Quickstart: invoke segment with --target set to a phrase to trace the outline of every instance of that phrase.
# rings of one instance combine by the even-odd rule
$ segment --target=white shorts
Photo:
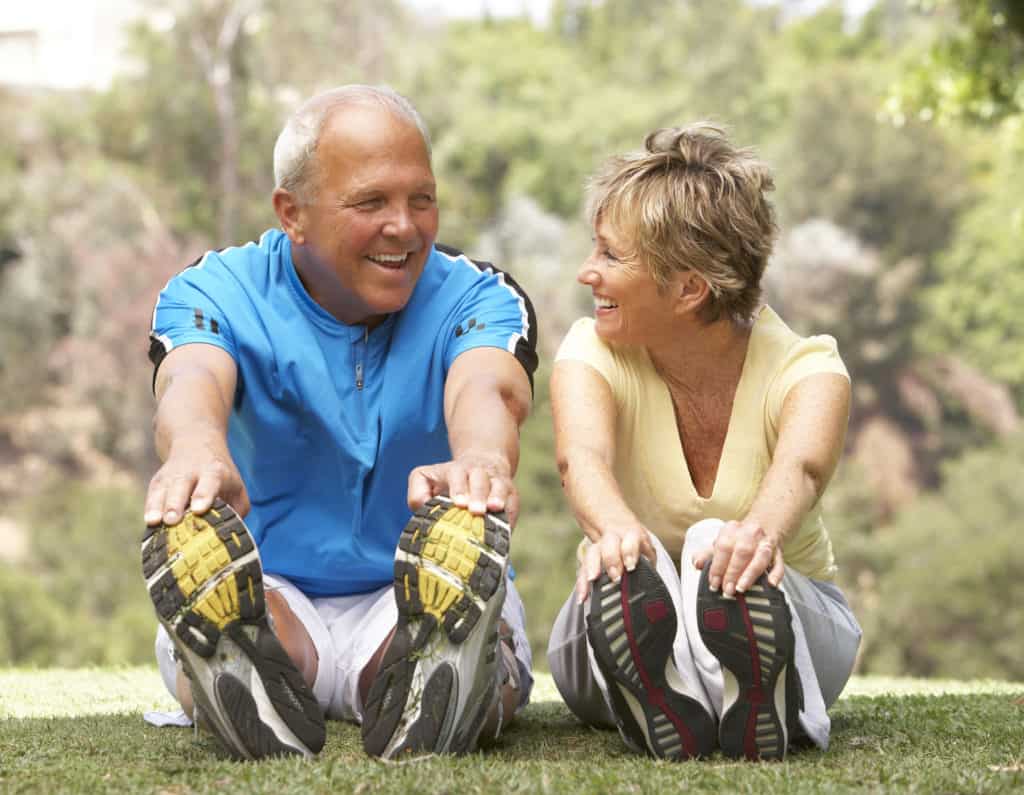
[[[277,591],[306,628],[318,655],[318,670],[312,691],[328,718],[361,722],[362,712],[358,689],[360,673],[397,623],[398,616],[393,587],[389,585],[368,593],[334,597],[309,597],[282,576],[264,574],[264,589]],[[521,599],[512,581],[508,580],[502,618],[511,627],[515,654],[519,669],[520,693],[519,709],[527,704],[533,683],[531,653],[525,630],[525,613]],[[172,642],[161,625],[156,636],[156,655],[162,678],[171,695],[177,698],[176,671]]]

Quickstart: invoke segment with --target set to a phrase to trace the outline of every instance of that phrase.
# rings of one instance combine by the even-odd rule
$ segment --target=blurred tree
[[[975,451],[947,467],[942,490],[911,505],[882,533],[876,533],[872,555],[877,576],[870,615],[864,615],[866,632],[862,663],[866,672],[970,679],[983,677],[1024,678],[1024,661],[1020,654],[1020,639],[1024,631],[1024,584],[1019,575],[1024,566],[1024,555],[1015,532],[1024,504],[1019,484],[1024,476],[1024,442],[1019,436],[991,449]]]
[[[1024,8],[1018,0],[917,0],[914,4],[921,12],[936,17],[938,34],[927,50],[894,87],[889,110],[900,115],[916,114],[949,121],[958,119],[989,124],[1024,114]]]
[[[1024,205],[1021,188],[1024,183],[1024,139],[1015,125],[1008,123],[988,137],[984,159],[990,164],[982,178],[985,189],[978,201],[960,220],[952,245],[937,259],[936,281],[924,295],[925,318],[915,331],[920,348],[930,351],[954,351],[987,375],[1012,386],[1018,405],[1024,405],[1024,354],[1019,341],[1024,338],[1024,314],[1020,310],[1024,297]]]
[[[167,210],[177,233],[201,233],[221,246],[256,236],[274,222],[269,198],[273,186],[272,147],[284,119],[308,94],[346,82],[394,82],[400,89],[411,66],[408,56],[398,57],[405,18],[399,0],[385,0],[372,4],[325,4],[307,0],[205,0],[154,4],[154,11],[131,28],[129,40],[136,68],[118,78],[109,92],[97,98],[96,114],[104,155],[136,165],[146,188],[163,197],[173,188]]]

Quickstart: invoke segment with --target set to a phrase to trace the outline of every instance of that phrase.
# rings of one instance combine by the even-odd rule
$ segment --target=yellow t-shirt
[[[674,559],[679,561],[686,529],[702,519],[740,520],[747,514],[768,469],[775,448],[783,403],[790,388],[804,377],[821,372],[848,375],[833,338],[825,335],[802,338],[792,331],[770,307],[761,309],[753,326],[712,493],[708,498],[701,497],[694,487],[680,441],[670,392],[643,347],[608,345],[597,336],[592,318],[576,320],[560,346],[556,360],[579,360],[593,367],[609,383],[617,408],[614,473],[628,505],[642,523],[660,539]],[[787,565],[813,579],[832,581],[837,573],[831,544],[818,504],[782,547]]]

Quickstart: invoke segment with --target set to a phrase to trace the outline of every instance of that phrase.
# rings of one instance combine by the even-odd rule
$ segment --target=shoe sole
[[[440,753],[466,753],[474,750],[481,729],[496,695],[494,681],[497,668],[498,623],[503,603],[511,530],[502,515],[475,516],[438,496],[416,511],[400,537],[395,559],[394,587],[398,613],[397,628],[366,699],[362,732],[365,752],[388,759]],[[457,662],[460,658],[474,665],[471,683],[460,677]]]
[[[747,592],[730,599],[708,588],[709,567],[705,567],[700,578],[697,607],[699,633],[704,643],[721,664],[725,682],[725,702],[719,728],[719,742],[724,754],[735,758],[744,757],[751,760],[784,760],[788,745],[787,698],[800,698],[796,692],[787,693],[787,686],[793,687],[795,638],[792,630],[791,615],[783,593],[762,575]]]
[[[142,540],[142,568],[148,591],[159,619],[171,638],[190,683],[194,702],[205,722],[232,756],[245,760],[292,753],[310,757],[324,746],[325,722],[316,699],[269,626],[258,550],[246,526],[229,505],[219,500],[202,516],[188,512],[178,524],[147,527]]]
[[[713,720],[701,704],[672,686],[670,678],[682,682],[673,660],[673,647],[678,626],[674,604],[662,579],[645,559],[615,583],[604,573],[594,583],[587,620],[587,633],[598,665],[605,678],[619,730],[628,745],[658,758],[678,761],[710,755],[714,748],[715,728]]]

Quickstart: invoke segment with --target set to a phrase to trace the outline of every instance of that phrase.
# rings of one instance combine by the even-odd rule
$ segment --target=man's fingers
[[[186,507],[190,501],[196,482],[196,477],[192,474],[176,476],[170,483],[166,493],[163,509],[163,524],[172,525],[178,523],[183,516]]]
[[[446,484],[447,492],[456,506],[463,508],[468,508],[470,499],[470,486],[467,472],[463,466],[456,462],[446,463],[443,479],[446,483],[440,487],[443,491]]]
[[[469,470],[467,477],[468,489],[468,498],[466,506],[472,514],[483,515],[487,510],[488,500],[492,491],[492,476],[488,471],[480,467],[474,467]]]
[[[517,489],[513,486],[506,500],[505,507],[505,512],[510,526],[515,527],[517,522],[520,508],[520,497]]]
[[[492,477],[490,483],[490,492],[487,498],[486,505],[487,512],[498,512],[506,509],[508,499],[514,487],[510,479],[502,477]]]
[[[713,547],[707,547],[707,548],[698,552],[693,555],[692,560],[694,567],[699,570],[703,570],[713,555]]]
[[[151,526],[159,524],[163,519],[164,507],[166,491],[163,481],[155,477],[151,482],[146,497],[144,511],[144,520],[147,526]]]
[[[429,473],[429,467],[417,467],[410,473],[407,492],[407,502],[410,510],[414,511],[423,506],[431,497],[435,496],[435,484]]]
[[[193,513],[200,514],[204,513],[209,509],[217,495],[221,492],[222,481],[221,474],[216,471],[208,469],[200,475],[191,496],[189,508]],[[234,495],[226,494],[226,498]]]
[[[228,502],[239,516],[243,518],[248,514],[251,508],[250,500],[245,487],[239,480],[237,489],[232,492],[225,492],[223,496],[226,502]]]

